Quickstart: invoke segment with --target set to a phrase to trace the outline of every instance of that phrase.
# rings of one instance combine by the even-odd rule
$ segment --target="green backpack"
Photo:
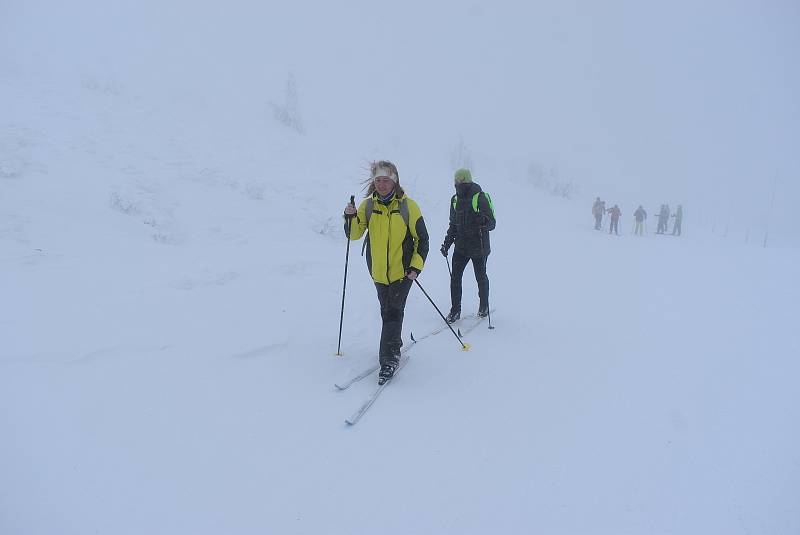
[[[482,192],[487,199],[493,218],[495,214],[493,203],[489,194],[483,191],[473,194],[471,205],[475,213],[479,212],[478,204],[479,196]],[[451,201],[453,209],[455,210],[457,206],[458,199],[457,195],[453,195]]]

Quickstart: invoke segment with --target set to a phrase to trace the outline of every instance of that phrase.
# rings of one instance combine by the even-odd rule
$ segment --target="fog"
[[[4,73],[85,85],[87,80],[114,93],[167,106],[177,114],[204,115],[210,128],[254,127],[271,114],[270,103],[283,101],[288,79],[294,80],[303,133],[357,161],[376,156],[416,161],[416,172],[431,180],[449,171],[448,157],[460,140],[468,147],[477,173],[523,175],[533,163],[575,181],[582,197],[602,196],[630,211],[641,203],[652,211],[659,203],[683,204],[695,224],[733,225],[762,232],[769,223],[785,244],[800,241],[789,223],[799,195],[800,157],[800,74],[800,4],[792,1],[748,2],[553,2],[367,2],[286,2],[263,4],[259,2],[60,2],[5,0],[0,5],[0,67]],[[777,198],[770,213],[773,185]]]
[[[800,232],[793,223],[799,192],[800,4],[793,2],[365,2],[50,1],[0,0],[0,297],[0,475],[0,534],[309,533],[652,533],[709,534],[800,533],[800,405],[797,314]],[[403,313],[404,367],[355,428],[343,421],[374,397],[381,314],[360,243],[346,241],[340,212],[364,177],[364,164],[379,157],[398,164],[402,185],[424,213],[431,249]],[[491,318],[470,322],[480,302],[472,267],[463,276],[462,319],[452,334],[442,320],[451,303],[451,263],[438,253],[448,227],[454,168],[466,164],[492,199],[498,227],[491,234]],[[623,211],[619,234],[593,229],[592,202],[597,195]],[[683,235],[656,235],[656,211],[662,203],[684,206]],[[633,211],[641,203],[651,215],[644,236],[633,235]],[[363,377],[344,391],[333,385]]]

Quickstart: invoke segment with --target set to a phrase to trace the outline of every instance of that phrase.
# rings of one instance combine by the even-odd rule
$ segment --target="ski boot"
[[[449,314],[448,314],[446,318],[446,323],[451,324],[460,319],[460,310],[451,310]]]
[[[396,365],[386,364],[381,366],[379,373],[378,380],[378,384],[382,385],[388,381],[392,378],[396,370]]]
[[[477,316],[481,318],[488,316],[489,312],[489,308],[488,305],[480,305],[479,309],[477,313]]]

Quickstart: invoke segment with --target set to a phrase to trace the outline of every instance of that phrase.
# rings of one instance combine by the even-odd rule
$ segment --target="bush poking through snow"
[[[287,80],[284,103],[280,105],[272,102],[270,104],[273,109],[273,116],[279,123],[302,134],[304,131],[298,110],[298,100],[297,87],[294,75],[290,73]]]
[[[570,199],[574,198],[579,192],[577,185],[570,179],[562,178],[557,168],[553,167],[545,169],[539,164],[533,163],[529,166],[528,173],[528,177],[533,186],[537,188],[545,191],[555,196]]]
[[[110,198],[110,204],[112,208],[126,215],[134,216],[140,213],[140,206],[138,202],[127,198],[117,191],[112,191]]]

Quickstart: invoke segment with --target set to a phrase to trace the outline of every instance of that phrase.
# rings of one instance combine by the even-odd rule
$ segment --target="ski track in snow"
[[[271,344],[240,353],[232,355],[232,358],[239,359],[249,359],[268,356],[282,352],[288,347],[288,342],[284,342],[278,343]]]

